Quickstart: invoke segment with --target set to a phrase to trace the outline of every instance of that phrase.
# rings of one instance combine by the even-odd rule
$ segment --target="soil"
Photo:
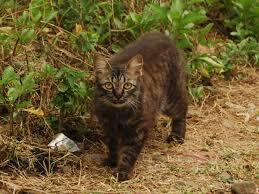
[[[204,99],[200,104],[190,104],[187,122],[187,136],[184,145],[168,145],[165,141],[168,130],[167,126],[169,122],[169,118],[161,116],[157,126],[152,132],[138,160],[130,180],[120,183],[112,175],[112,170],[101,165],[101,161],[105,156],[105,148],[102,143],[90,142],[87,150],[77,156],[72,156],[76,158],[75,165],[63,163],[60,171],[50,172],[46,175],[30,174],[25,171],[16,170],[1,172],[0,185],[4,190],[0,190],[1,193],[101,193],[204,193],[216,193],[219,191],[222,193],[229,193],[232,184],[240,182],[252,182],[259,187],[259,71],[253,68],[242,69],[242,76],[236,76],[234,80],[229,81],[221,80],[212,80],[213,86],[206,88],[206,95]],[[66,154],[60,161],[67,157]]]

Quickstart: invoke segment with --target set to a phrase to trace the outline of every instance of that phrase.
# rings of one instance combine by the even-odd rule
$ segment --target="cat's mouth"
[[[127,104],[126,100],[113,100],[112,102],[111,100],[111,105],[115,107],[123,107],[127,105]]]
[[[113,100],[113,103],[116,104],[122,104],[126,102],[126,100]]]

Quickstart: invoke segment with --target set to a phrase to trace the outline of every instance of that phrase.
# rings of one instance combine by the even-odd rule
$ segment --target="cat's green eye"
[[[105,88],[103,89],[110,90],[113,88],[113,84],[110,82],[105,82],[107,83],[104,83],[103,87]]]
[[[132,88],[133,86],[133,84],[129,83],[125,83],[124,85],[124,89],[128,90]]]

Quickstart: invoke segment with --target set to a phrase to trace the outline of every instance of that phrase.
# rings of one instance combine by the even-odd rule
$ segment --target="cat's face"
[[[143,59],[141,55],[137,55],[127,62],[126,64],[116,65],[113,67],[110,66],[108,60],[101,56],[97,55],[94,62],[94,68],[97,84],[97,89],[99,93],[99,99],[108,104],[112,106],[117,107],[132,106],[132,107],[136,106],[140,88],[138,84],[138,79],[142,74]]]

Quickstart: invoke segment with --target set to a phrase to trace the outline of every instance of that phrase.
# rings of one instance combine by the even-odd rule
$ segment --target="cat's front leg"
[[[118,160],[118,164],[117,168],[114,172],[114,176],[119,180],[117,181],[123,181],[129,179],[129,175],[132,171],[134,167],[136,161],[140,153],[144,143],[144,132],[140,132],[134,137],[130,137],[130,136],[123,140],[121,147],[118,154],[119,156]]]
[[[186,127],[186,119],[184,118],[179,118],[181,119],[175,118],[177,119],[173,119],[171,128],[172,128],[170,133],[166,140],[167,142],[168,143],[173,142],[178,144],[182,144],[184,143]]]
[[[108,148],[108,157],[105,159],[103,164],[106,166],[112,167],[116,167],[117,166],[118,156],[118,140],[115,136],[114,138],[114,134],[110,133],[108,134],[106,134],[106,144]]]

